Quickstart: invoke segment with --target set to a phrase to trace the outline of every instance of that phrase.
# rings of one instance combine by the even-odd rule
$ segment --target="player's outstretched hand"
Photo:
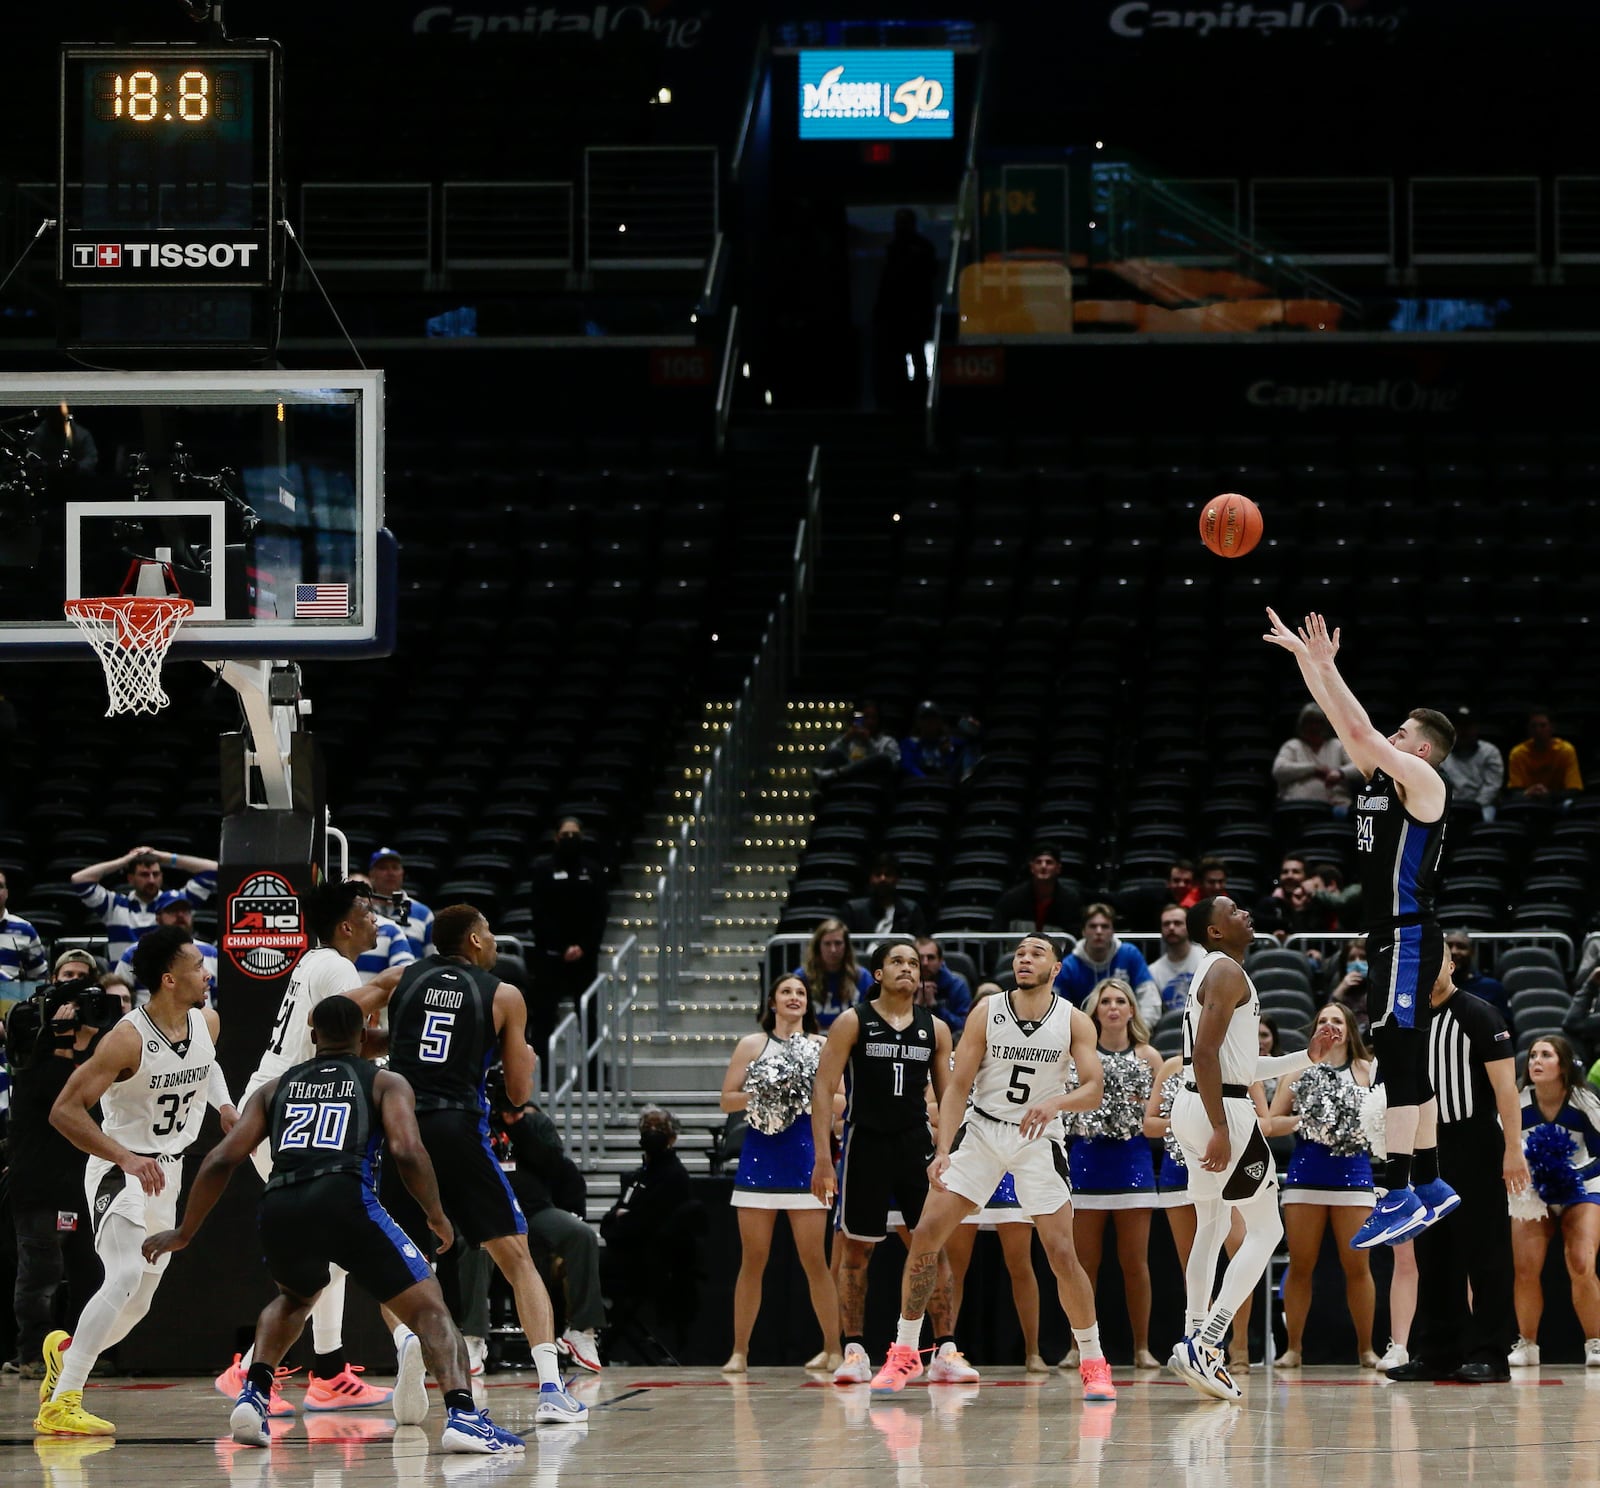
[[[940,1192],[948,1192],[942,1180],[943,1174],[949,1168],[950,1160],[948,1154],[935,1156],[927,1168],[927,1174],[931,1187]]]
[[[811,1190],[814,1197],[825,1206],[831,1207],[834,1201],[835,1189],[835,1177],[832,1163],[823,1158],[815,1161],[811,1182]]]
[[[142,1254],[147,1264],[153,1264],[163,1255],[186,1248],[189,1242],[178,1229],[168,1229],[147,1237],[141,1247]]]
[[[123,1171],[138,1181],[146,1195],[152,1197],[158,1196],[164,1189],[166,1180],[162,1165],[156,1158],[131,1154],[128,1162],[122,1165]]]
[[[1270,627],[1263,639],[1293,653],[1298,659],[1305,656],[1306,650],[1304,640],[1285,624],[1271,607],[1267,607],[1266,612]]]
[[[1307,1052],[1313,1063],[1320,1063],[1333,1048],[1337,1037],[1335,1029],[1330,1025],[1325,1025],[1319,1028],[1308,1043]]]
[[[1324,617],[1319,613],[1314,612],[1307,615],[1299,634],[1306,647],[1308,658],[1312,663],[1331,663],[1337,655],[1340,644],[1340,632],[1337,627],[1330,633]]]
[[[1231,1157],[1231,1146],[1228,1129],[1224,1126],[1213,1128],[1202,1159],[1202,1167],[1209,1172],[1225,1172]]]

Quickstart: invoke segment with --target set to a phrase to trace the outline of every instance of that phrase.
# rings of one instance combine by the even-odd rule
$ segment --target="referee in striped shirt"
[[[1386,1371],[1391,1379],[1405,1381],[1455,1380],[1472,1384],[1509,1380],[1507,1356],[1514,1335],[1512,1255],[1507,1193],[1523,1191],[1531,1181],[1521,1146],[1521,1116],[1515,1080],[1514,1046],[1504,1018],[1492,1005],[1454,987],[1448,950],[1430,995],[1429,1072],[1438,1101],[1438,1148],[1440,1175],[1460,1196],[1460,1206],[1414,1239],[1419,1276],[1418,1309],[1411,1336],[1409,1363]]]

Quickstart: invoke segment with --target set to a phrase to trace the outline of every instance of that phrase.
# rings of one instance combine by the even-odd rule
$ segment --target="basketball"
[[[1260,508],[1247,497],[1234,493],[1225,493],[1209,500],[1202,507],[1199,519],[1199,530],[1203,543],[1212,553],[1225,558],[1239,558],[1253,551],[1263,535],[1264,525]]]

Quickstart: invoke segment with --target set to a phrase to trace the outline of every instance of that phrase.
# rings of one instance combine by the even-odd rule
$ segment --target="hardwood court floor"
[[[486,1400],[497,1421],[529,1435],[527,1454],[506,1459],[442,1455],[435,1440],[443,1417],[436,1397],[426,1426],[399,1428],[378,1412],[294,1416],[268,1451],[237,1447],[227,1437],[228,1404],[201,1379],[112,1381],[86,1391],[86,1404],[120,1427],[116,1441],[33,1438],[36,1386],[7,1377],[0,1385],[0,1483],[11,1488],[429,1488],[503,1483],[548,1488],[604,1484],[799,1488],[803,1485],[951,1488],[1168,1488],[1431,1488],[1440,1483],[1569,1488],[1600,1483],[1600,1370],[1545,1369],[1500,1386],[1400,1385],[1354,1370],[1312,1369],[1269,1377],[1259,1368],[1245,1379],[1246,1397],[1239,1407],[1205,1400],[1171,1378],[1118,1370],[1115,1406],[1084,1406],[1074,1377],[1026,1377],[1018,1370],[990,1370],[981,1386],[913,1386],[895,1398],[811,1381],[798,1370],[760,1370],[732,1383],[710,1371],[613,1369],[576,1387],[592,1406],[588,1428],[532,1427],[533,1393],[520,1375],[489,1377]]]

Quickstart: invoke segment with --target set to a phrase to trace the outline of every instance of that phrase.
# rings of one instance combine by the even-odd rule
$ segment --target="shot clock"
[[[274,281],[279,161],[278,52],[272,44],[245,43],[213,47],[158,43],[140,47],[69,45],[62,47],[59,212],[59,277],[65,288],[91,290],[144,288],[267,289]]]

